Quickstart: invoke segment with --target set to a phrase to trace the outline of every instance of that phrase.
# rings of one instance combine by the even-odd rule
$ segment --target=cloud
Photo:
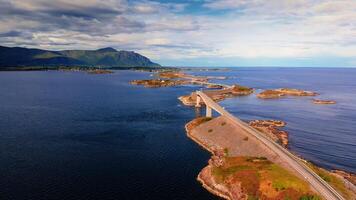
[[[214,0],[180,1],[180,3],[169,3],[165,1],[139,0],[134,1],[118,0],[55,0],[51,1],[43,0],[0,0],[0,41],[2,45],[36,47],[51,49],[92,49],[110,46],[120,49],[134,50],[144,54],[158,61],[162,59],[187,59],[206,60],[213,57],[226,58],[237,57],[247,59],[269,58],[274,59],[315,57],[330,56],[356,58],[356,2],[347,0],[284,0]]]

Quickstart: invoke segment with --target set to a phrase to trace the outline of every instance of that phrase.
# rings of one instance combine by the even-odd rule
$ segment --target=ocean
[[[81,72],[38,71],[16,72],[0,72],[0,199],[188,199],[218,199],[202,188],[196,180],[197,173],[206,165],[210,155],[187,137],[183,126],[195,116],[195,109],[184,106],[178,101],[178,97],[199,89],[199,86],[182,86],[167,88],[145,88],[128,84],[131,80],[152,78],[151,73],[122,70],[113,74],[93,75]],[[235,68],[228,71],[187,71],[192,74],[225,76],[229,79],[215,81],[231,84],[239,84],[255,88],[257,92],[266,89],[289,87],[315,91],[321,94],[318,98],[337,100],[337,105],[314,105],[311,101],[312,97],[291,97],[275,100],[260,100],[254,95],[229,99],[221,102],[224,107],[243,120],[262,119],[278,119],[288,122],[285,128],[289,133],[291,151],[326,168],[336,168],[356,172],[356,81],[356,69],[306,68]]]

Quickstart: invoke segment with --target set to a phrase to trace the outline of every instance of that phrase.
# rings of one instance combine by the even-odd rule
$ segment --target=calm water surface
[[[185,136],[184,124],[195,116],[194,110],[180,105],[177,99],[180,95],[189,93],[199,88],[188,86],[169,88],[148,89],[128,84],[129,80],[151,78],[149,73],[122,71],[106,75],[89,75],[84,73],[42,72],[0,72],[0,199],[217,199],[202,188],[195,179],[200,169],[206,165],[210,155]],[[226,100],[220,103],[227,109],[244,120],[257,119],[281,119],[288,123],[286,130],[290,132],[290,147],[292,151],[325,167],[343,169],[356,172],[356,69],[317,69],[240,68],[227,72],[190,72],[194,74],[224,75],[230,78],[222,81],[229,84],[236,83],[256,88],[257,92],[263,89],[285,87],[301,88],[318,92],[321,98],[336,100],[338,105],[313,105],[310,97],[285,98],[278,100],[259,100],[254,95]]]
[[[207,164],[210,155],[185,136],[184,124],[195,116],[194,110],[181,106],[177,99],[178,95],[190,92],[192,88],[187,87],[148,89],[132,86],[128,82],[133,79],[150,78],[148,73],[121,71],[107,75],[90,75],[85,73],[43,72],[0,72],[0,199],[103,199],[217,199],[204,190],[196,180],[197,173]]]

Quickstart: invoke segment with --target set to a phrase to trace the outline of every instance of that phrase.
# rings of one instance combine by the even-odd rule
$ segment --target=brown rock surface
[[[265,134],[272,139],[280,144],[285,147],[287,146],[289,142],[288,138],[288,134],[286,131],[280,130],[279,131],[278,127],[283,127],[287,124],[285,122],[277,120],[254,120],[249,122],[249,125],[256,129]]]

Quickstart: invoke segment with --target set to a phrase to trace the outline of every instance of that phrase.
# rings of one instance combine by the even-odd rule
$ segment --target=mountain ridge
[[[32,48],[0,46],[0,68],[5,68],[17,67],[17,68],[34,66],[55,68],[56,67],[89,67],[112,68],[120,68],[143,67],[160,67],[160,65],[151,61],[150,59],[133,51],[117,50],[111,47],[108,47],[95,50],[67,50],[55,51]]]

